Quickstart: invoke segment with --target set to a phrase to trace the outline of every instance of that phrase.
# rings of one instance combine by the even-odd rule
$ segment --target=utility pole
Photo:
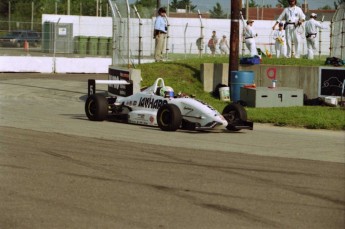
[[[239,30],[240,12],[242,4],[242,0],[232,0],[231,3],[231,26],[230,31],[231,29],[230,41],[229,70],[229,76],[231,76],[231,71],[238,71],[239,65]],[[231,82],[231,77],[229,77],[229,86]]]
[[[160,0],[157,0],[157,11],[160,7]]]

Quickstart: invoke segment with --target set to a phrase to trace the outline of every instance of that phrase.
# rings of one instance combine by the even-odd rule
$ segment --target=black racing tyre
[[[105,120],[105,119],[108,114],[108,102],[106,98],[102,95],[97,94],[93,94],[87,98],[85,105],[85,112],[90,121],[101,121]]]
[[[180,109],[175,105],[173,104],[166,104],[162,106],[158,109],[157,116],[157,123],[161,130],[166,131],[176,131],[180,126],[182,121],[182,117]]]
[[[228,123],[227,129],[233,131],[237,131],[241,130],[235,127],[233,125],[242,120],[242,121],[246,121],[247,119],[247,113],[243,106],[242,106],[239,104],[231,103],[225,107],[222,113],[222,114],[227,121]]]

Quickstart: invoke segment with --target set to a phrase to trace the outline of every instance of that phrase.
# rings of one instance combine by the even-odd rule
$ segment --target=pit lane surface
[[[255,131],[205,133],[183,132],[165,133],[156,128],[109,122],[89,122],[84,115],[84,105],[87,78],[105,78],[105,75],[93,75],[0,74],[0,213],[0,228],[345,228],[345,175],[344,132],[271,127],[267,125],[254,125]]]

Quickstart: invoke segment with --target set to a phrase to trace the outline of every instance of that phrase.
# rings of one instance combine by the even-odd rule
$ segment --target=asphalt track
[[[1,73],[0,81],[0,228],[345,228],[345,136],[343,131],[326,131],[276,127],[255,124],[254,131],[203,133],[180,131],[169,133],[154,128],[110,122],[90,122],[84,115],[84,105],[87,78],[106,78],[106,75],[77,75],[9,74]]]

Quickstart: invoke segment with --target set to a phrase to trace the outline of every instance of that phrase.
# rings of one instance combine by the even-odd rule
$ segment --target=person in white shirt
[[[279,29],[274,31],[273,36],[274,41],[275,39],[275,45],[276,57],[279,58],[280,56],[285,57],[287,57],[286,52],[286,41],[285,36],[284,25],[283,23],[279,23]]]
[[[225,35],[224,34],[221,40],[220,38],[219,46],[221,54],[222,55],[227,55],[229,50],[229,45]]]
[[[301,49],[300,45],[302,37],[297,33],[297,28],[302,25],[302,24],[305,20],[305,15],[300,7],[297,6],[296,0],[289,0],[289,7],[285,8],[281,14],[278,18],[277,21],[272,28],[274,31],[276,26],[277,25],[284,20],[285,20],[285,31],[286,35],[287,51],[287,55],[293,57],[300,58],[300,49]],[[292,43],[294,46],[294,50],[292,50]]]
[[[166,16],[166,10],[163,8],[159,8],[158,12],[158,16],[156,18],[154,26],[154,30],[155,48],[155,61],[158,62],[163,60],[163,54],[165,43],[166,38],[167,34],[167,23],[165,18]]]
[[[310,18],[305,24],[305,34],[307,42],[307,47],[308,51],[307,56],[308,59],[313,59],[314,57],[314,50],[316,50],[315,39],[316,41],[317,33],[317,29],[326,29],[327,27],[322,25],[320,22],[316,21],[317,15],[318,14],[312,13],[311,12]]]
[[[254,31],[253,26],[254,21],[252,20],[248,20],[246,23],[247,25],[244,30],[244,34],[245,42],[247,47],[250,52],[250,56],[258,56],[257,48],[256,47],[256,43],[254,38],[258,36],[258,34]],[[243,22],[244,24],[244,20],[242,18]]]

